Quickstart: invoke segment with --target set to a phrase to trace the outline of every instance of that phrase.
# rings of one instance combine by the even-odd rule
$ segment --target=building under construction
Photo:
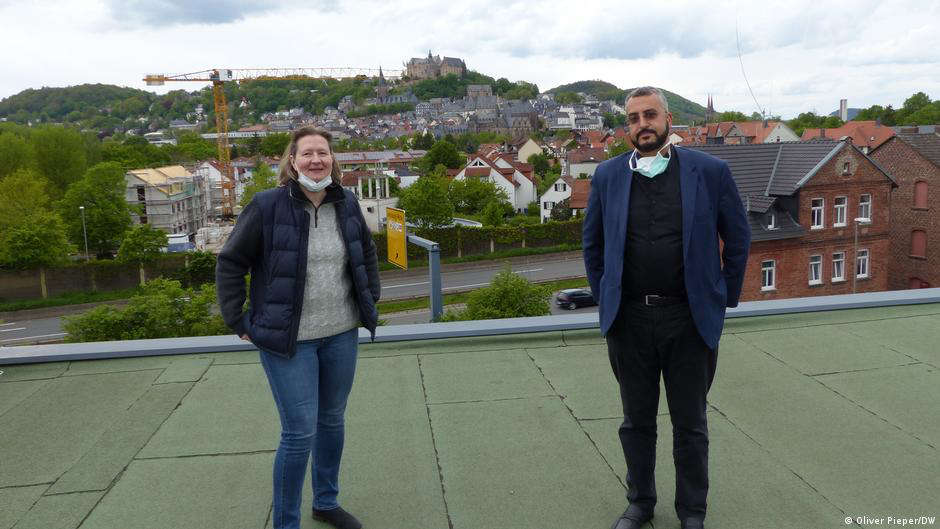
[[[194,174],[181,165],[154,168],[129,170],[126,174],[126,200],[132,207],[132,218],[136,224],[149,224],[170,234],[195,234],[198,229],[207,226],[211,217],[211,209],[207,179],[198,172]]]

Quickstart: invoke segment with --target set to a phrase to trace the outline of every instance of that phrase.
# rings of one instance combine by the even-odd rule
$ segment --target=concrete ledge
[[[232,335],[220,336],[194,337],[64,344],[0,347],[0,365],[130,357],[241,351],[255,349],[252,345]],[[389,342],[479,336],[587,329],[600,327],[598,313],[575,314],[492,320],[384,326],[377,329],[375,342]],[[923,289],[745,302],[727,312],[726,318],[732,318],[905,305],[940,303],[940,288]],[[368,343],[372,341],[367,330],[359,328],[359,343]]]

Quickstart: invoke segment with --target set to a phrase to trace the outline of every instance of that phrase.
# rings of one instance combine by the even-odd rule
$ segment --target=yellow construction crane
[[[268,68],[264,69],[215,69],[183,74],[170,75],[160,74],[147,74],[144,80],[148,86],[161,86],[170,81],[212,82],[217,136],[218,158],[222,174],[222,215],[228,217],[233,216],[235,203],[235,183],[230,157],[228,130],[229,123],[227,103],[224,92],[224,82],[231,81],[283,80],[338,79],[354,78],[359,76],[376,77],[381,69],[353,68]],[[391,70],[383,73],[389,77],[400,77],[402,70]]]

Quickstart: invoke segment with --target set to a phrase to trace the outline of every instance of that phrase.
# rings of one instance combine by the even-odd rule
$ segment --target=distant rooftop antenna
[[[751,95],[754,100],[755,104],[760,111],[762,119],[766,117],[766,113],[759,103],[751,87],[747,78],[743,62],[741,51],[738,27],[738,22],[736,16],[736,35],[737,49],[743,77]]]

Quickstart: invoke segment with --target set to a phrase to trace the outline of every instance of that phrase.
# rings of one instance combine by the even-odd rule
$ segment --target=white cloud
[[[759,103],[767,110],[789,117],[810,109],[828,113],[845,96],[853,107],[899,103],[920,89],[940,99],[940,31],[940,4],[901,0],[886,2],[736,1],[629,4],[612,0],[583,4],[552,0],[537,3],[493,0],[469,3],[419,0],[396,3],[378,1],[214,0],[199,3],[180,0],[64,0],[54,5],[0,2],[0,46],[7,50],[0,85],[0,98],[31,88],[100,82],[145,88],[141,79],[145,73],[179,73],[213,68],[308,67],[342,66],[399,69],[407,59],[432,53],[463,58],[470,68],[495,77],[535,82],[543,90],[581,79],[603,79],[624,88],[651,83],[703,104],[711,92],[719,109],[757,110],[741,74],[735,28],[737,22],[743,64]],[[199,85],[181,84],[167,88],[196,90]]]

